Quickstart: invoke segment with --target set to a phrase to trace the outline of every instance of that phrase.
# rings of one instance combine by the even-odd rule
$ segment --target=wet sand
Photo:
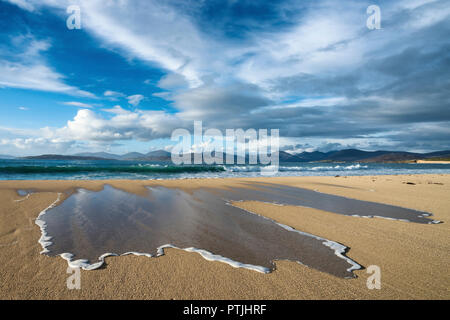
[[[147,196],[140,196],[125,192],[106,185],[102,191],[94,192],[83,189],[77,190],[65,201],[40,216],[39,221],[45,225],[44,234],[51,238],[44,246],[47,255],[54,256],[70,253],[70,265],[80,267],[86,270],[93,270],[101,267],[104,255],[125,255],[130,253],[145,254],[155,258],[164,254],[164,248],[173,247],[201,253],[205,258],[265,273],[275,270],[274,261],[285,260],[296,261],[315,269],[343,278],[354,278],[353,270],[361,268],[358,264],[344,256],[346,248],[329,240],[296,231],[268,219],[231,205],[228,199],[250,199],[260,198],[265,202],[275,199],[282,200],[274,188],[273,195],[266,185],[263,190],[240,187],[232,190],[214,189],[199,189],[190,194],[179,189],[160,187],[150,187]],[[298,188],[283,187],[295,194]]]
[[[420,175],[410,176],[273,178],[269,179],[220,179],[164,181],[106,181],[76,182],[64,181],[46,182],[30,181],[0,182],[0,255],[2,266],[0,273],[0,297],[4,299],[79,298],[108,299],[134,298],[177,299],[244,299],[248,298],[265,299],[366,299],[370,298],[381,299],[448,299],[450,283],[448,268],[450,247],[448,222],[450,217],[449,208],[450,175]],[[308,208],[293,206],[281,206],[254,201],[233,203],[234,205],[259,214],[296,229],[338,242],[350,247],[347,256],[364,266],[379,265],[382,272],[382,290],[368,290],[366,286],[367,270],[354,271],[358,279],[344,279],[289,261],[276,262],[277,270],[269,274],[263,274],[250,270],[235,268],[223,263],[206,261],[198,254],[167,248],[165,257],[153,258],[131,256],[106,258],[107,268],[93,271],[82,271],[82,289],[70,291],[66,288],[67,264],[62,258],[39,255],[41,248],[38,242],[41,230],[33,223],[38,214],[57,199],[57,192],[63,192],[62,199],[67,198],[72,190],[77,187],[99,192],[105,183],[119,189],[142,196],[148,192],[145,186],[150,185],[177,188],[191,194],[202,188],[234,188],[245,181],[274,183],[293,186],[360,200],[377,202],[434,213],[433,219],[442,220],[443,224],[434,225],[379,219],[364,219]],[[17,189],[40,191],[29,196],[19,196]]]

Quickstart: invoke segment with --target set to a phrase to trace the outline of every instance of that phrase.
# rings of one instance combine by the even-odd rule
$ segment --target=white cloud
[[[172,115],[159,111],[141,111],[143,110],[129,111],[124,109],[119,106],[116,106],[111,109],[103,109],[113,115],[109,118],[105,118],[91,110],[87,109],[79,110],[73,120],[68,121],[66,126],[59,128],[44,128],[40,130],[40,135],[48,139],[52,139],[59,138],[65,141],[103,141],[132,140],[143,140],[148,141],[152,139],[170,135],[173,129],[182,123],[176,115]]]
[[[0,51],[0,86],[23,89],[27,89],[51,92],[64,93],[69,95],[89,97],[95,97],[93,94],[75,87],[66,84],[64,76],[58,73],[48,66],[41,53],[50,49],[50,43],[45,40],[37,40],[31,35],[19,36],[11,40],[11,46],[7,49],[11,52]],[[14,57],[14,60],[10,59],[5,57]]]
[[[72,101],[70,102],[63,102],[62,104],[69,106],[72,106],[82,108],[92,108],[92,105],[84,103]]]
[[[42,154],[44,149],[46,153],[63,153],[76,143],[73,141],[62,141],[58,139],[48,139],[40,137],[33,137],[31,138],[25,138],[3,139],[0,140],[0,144],[3,148],[4,152],[10,153],[10,152],[16,155]]]
[[[172,98],[172,93],[170,92],[156,92],[158,93],[153,93],[152,96],[153,96],[167,100],[171,100]]]
[[[107,112],[113,114],[125,114],[129,112],[129,111],[123,109],[121,106],[117,105],[112,108],[108,109],[102,109],[102,111]]]
[[[345,103],[349,103],[349,99],[345,97],[334,97],[330,98],[318,98],[304,99],[296,103],[283,104],[271,106],[264,107],[254,110],[252,113],[266,112],[268,110],[278,110],[300,108],[326,107],[334,107],[344,105]]]
[[[65,93],[69,95],[88,97],[92,98],[96,96],[88,92],[66,84],[63,81],[63,76],[57,73],[47,66],[43,64],[37,64],[26,65],[19,63],[13,63],[5,61],[0,61],[0,86],[23,89],[27,89],[50,92]]]
[[[81,1],[84,27],[111,47],[120,49],[127,57],[137,58],[150,63],[154,63],[170,71],[182,74],[193,83],[199,83],[199,75],[196,67],[206,48],[205,40],[191,21],[185,16],[181,15],[171,7],[158,1],[144,1],[130,5],[128,1],[114,1],[106,3],[102,1],[90,1]],[[143,30],[153,30],[148,32]]]
[[[141,101],[145,99],[146,98],[142,95],[138,94],[137,95],[133,95],[128,97],[127,98],[129,104],[135,106],[133,107],[137,107],[141,102]]]
[[[126,95],[122,93],[114,91],[108,90],[104,92],[104,96],[107,97],[111,97],[115,98],[120,97],[125,97]]]
[[[182,88],[187,86],[187,82],[185,78],[182,75],[174,73],[171,73],[160,79],[157,86],[163,89],[173,89]]]

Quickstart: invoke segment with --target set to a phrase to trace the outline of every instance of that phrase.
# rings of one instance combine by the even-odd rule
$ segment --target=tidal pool
[[[269,219],[233,206],[231,202],[250,200],[314,208],[340,214],[373,217],[373,216],[419,223],[432,223],[426,213],[404,208],[340,197],[303,189],[272,184],[247,183],[241,187],[230,189],[197,189],[189,193],[181,190],[162,187],[151,187],[147,196],[136,195],[106,185],[102,191],[96,192],[79,189],[57,206],[53,206],[41,214],[37,222],[43,231],[41,241],[45,253],[51,256],[62,255],[71,265],[94,270],[104,265],[104,257],[109,255],[142,254],[151,257],[162,255],[164,248],[173,247],[198,253],[208,260],[222,261],[236,267],[242,267],[262,272],[272,272],[275,268],[274,260],[296,261],[309,267],[340,277],[354,277],[353,271],[362,267],[344,255],[348,248],[341,244],[293,229]]]

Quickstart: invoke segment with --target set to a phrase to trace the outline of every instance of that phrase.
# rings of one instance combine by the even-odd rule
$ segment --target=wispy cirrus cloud
[[[30,34],[10,38],[10,43],[0,46],[0,86],[14,88],[51,92],[62,93],[75,96],[94,98],[96,95],[65,83],[65,76],[57,72],[50,67],[42,54],[50,48],[51,44],[49,40],[39,40]]]
[[[35,11],[35,7],[31,1],[25,0],[3,0],[12,4],[14,4],[23,9],[31,12]]]
[[[75,101],[69,101],[67,102],[62,102],[62,104],[69,106],[71,106],[81,108],[93,108],[93,106],[89,104],[84,103]]]
[[[105,91],[103,95],[106,97],[114,98],[125,97],[126,97],[126,95],[120,92],[113,91],[109,90],[108,90],[106,91]]]
[[[136,107],[146,98],[144,96],[140,94],[135,94],[137,95],[132,95],[127,97],[128,103],[133,106]]]

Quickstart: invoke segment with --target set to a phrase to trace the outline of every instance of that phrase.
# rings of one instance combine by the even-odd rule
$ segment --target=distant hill
[[[331,161],[353,161],[357,160],[359,161],[382,155],[386,153],[385,151],[381,151],[369,152],[356,149],[347,149],[329,153],[326,158],[326,160]]]
[[[163,150],[159,150],[157,151],[153,151],[146,154],[145,157],[145,158],[150,160],[148,161],[170,161],[171,159],[171,153]]]
[[[445,156],[447,157],[434,157],[425,159],[425,161],[431,162],[435,161],[438,162],[442,161],[446,161],[450,162],[450,156]]]
[[[123,160],[150,161],[167,161],[171,160],[171,155],[169,152],[162,150],[150,152],[146,154],[136,152],[132,152],[122,155],[113,154],[109,153],[102,152],[94,153],[82,153],[76,154],[73,156],[92,157],[97,157],[107,159],[119,160]]]
[[[282,162],[301,162],[300,157],[300,155],[296,155],[292,154],[282,151],[280,151],[279,154],[279,161]],[[310,161],[309,159],[308,161]]]
[[[15,159],[16,157],[8,155],[0,155],[0,159],[7,160],[11,159]]]
[[[92,153],[86,152],[88,153],[81,153],[75,154],[72,156],[79,157],[92,157],[96,158],[109,159],[120,160],[121,158],[121,156],[114,154],[103,152]]]
[[[38,156],[34,156],[24,157],[20,159],[40,160],[110,160],[112,159],[108,159],[96,157],[73,156],[58,155],[42,155]]]
[[[425,154],[427,157],[428,158],[443,157],[447,158],[450,157],[450,150],[445,150],[447,151],[441,151],[433,152]]]
[[[326,159],[329,153],[325,153],[317,151],[313,151],[315,152],[305,152],[298,154],[296,154],[297,159],[301,161],[301,162],[306,161],[306,162],[315,161],[320,161]]]
[[[422,155],[413,153],[401,152],[387,152],[389,153],[384,153],[376,156],[367,158],[362,160],[361,162],[406,162],[416,160],[422,158]]]
[[[120,160],[132,160],[141,159],[146,156],[145,155],[141,153],[137,152],[133,152],[120,156]]]

